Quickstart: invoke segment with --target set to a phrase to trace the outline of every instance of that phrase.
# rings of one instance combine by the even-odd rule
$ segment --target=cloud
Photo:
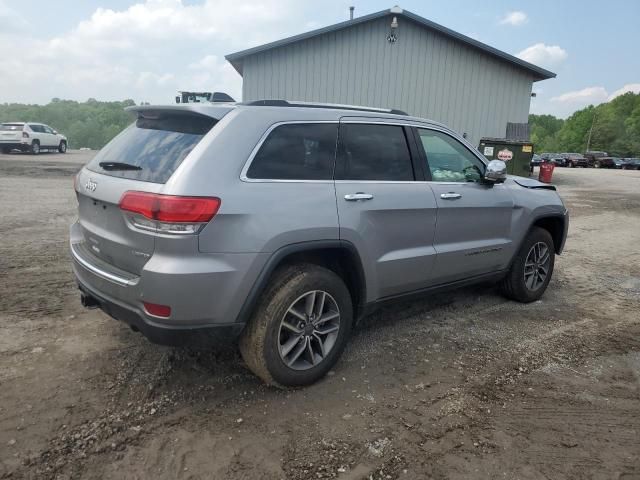
[[[634,83],[632,84],[627,84],[625,85],[621,88],[615,91],[609,95],[608,100],[612,100],[617,97],[626,93],[631,92],[636,93],[636,94],[640,93],[640,83]]]
[[[585,105],[592,104],[596,104],[604,102],[608,100],[608,94],[605,88],[601,86],[597,86],[595,87],[588,87],[580,90],[568,92],[551,98],[551,102],[578,104]]]
[[[558,64],[565,60],[568,55],[566,51],[559,46],[555,45],[547,45],[543,43],[537,43],[523,50],[516,55],[519,58],[533,64],[545,67],[550,67]]]
[[[25,18],[17,11],[9,7],[4,0],[0,0],[0,32],[7,33],[18,33],[27,30],[28,24]]]
[[[524,24],[528,22],[528,18],[525,12],[519,11],[508,12],[500,21],[499,24],[504,25],[519,26]]]
[[[205,91],[225,91],[237,99],[241,98],[241,78],[224,59],[225,54],[267,42],[298,31],[308,6],[294,0],[204,0],[197,4],[180,0],[145,0],[123,9],[97,8],[93,14],[62,34],[47,38],[30,35],[15,36],[6,25],[21,25],[20,16],[0,1],[0,43],[6,51],[21,51],[19,56],[5,56],[0,64],[0,90],[4,101],[13,101],[46,103],[53,97],[77,99],[96,98],[107,100],[130,98],[140,101],[163,103],[172,101],[176,91],[184,89],[201,89]]]

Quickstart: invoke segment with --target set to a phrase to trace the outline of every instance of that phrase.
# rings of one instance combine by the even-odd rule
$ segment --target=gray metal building
[[[243,78],[243,101],[266,99],[281,99],[346,104],[399,109],[414,115],[442,122],[461,133],[465,133],[475,146],[483,136],[504,137],[507,122],[527,123],[533,82],[555,77],[553,73],[397,7],[327,27],[228,55],[227,59]]]

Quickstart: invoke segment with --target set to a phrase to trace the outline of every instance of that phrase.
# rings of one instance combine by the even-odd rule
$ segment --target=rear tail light
[[[204,225],[214,217],[220,208],[221,200],[215,197],[193,197],[164,195],[145,192],[128,191],[123,194],[119,204],[120,209],[130,214],[129,218],[133,225],[142,229],[154,231],[161,233],[186,234],[198,233]]]
[[[171,314],[171,307],[169,306],[147,302],[143,302],[144,307],[146,312],[151,315],[158,317],[168,318]]]
[[[29,134],[27,132],[23,131],[22,133],[22,137],[25,138],[29,138]]]

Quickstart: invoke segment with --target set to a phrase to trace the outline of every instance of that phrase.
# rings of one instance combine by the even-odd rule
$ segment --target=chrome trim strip
[[[130,280],[113,274],[109,272],[103,270],[91,264],[79,256],[76,252],[74,246],[77,244],[71,243],[71,252],[74,260],[76,261],[87,270],[96,275],[104,279],[112,282],[121,286],[132,286],[137,285],[139,281],[139,277]]]

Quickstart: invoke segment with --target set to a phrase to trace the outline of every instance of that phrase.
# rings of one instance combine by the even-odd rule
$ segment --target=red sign
[[[498,152],[497,158],[500,160],[504,161],[508,161],[512,159],[513,157],[513,152],[507,149],[503,149]]]

